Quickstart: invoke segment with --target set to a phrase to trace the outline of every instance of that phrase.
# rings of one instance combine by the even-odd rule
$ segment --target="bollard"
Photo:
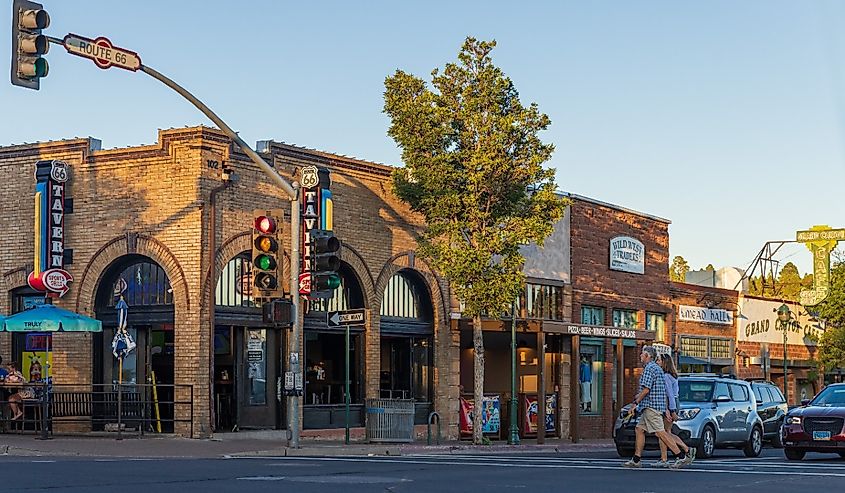
[[[435,410],[429,414],[427,422],[427,444],[431,446],[432,442],[431,427],[433,418],[437,418],[437,435],[436,444],[440,446],[441,434],[441,420],[439,414]]]

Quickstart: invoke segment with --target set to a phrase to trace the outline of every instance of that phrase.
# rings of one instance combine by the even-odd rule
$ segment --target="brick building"
[[[738,293],[732,290],[675,282],[670,282],[670,292],[673,304],[673,314],[671,328],[667,333],[665,342],[677,350],[678,372],[710,372],[719,374],[726,373],[736,374],[735,361],[735,339],[736,323],[739,314]]]
[[[207,436],[215,429],[281,427],[287,420],[274,392],[287,350],[287,332],[266,326],[247,288],[251,281],[251,227],[254,208],[288,208],[288,204],[255,165],[218,130],[200,127],[160,131],[156,144],[103,151],[97,139],[78,139],[0,148],[0,177],[4,184],[0,198],[6,212],[0,219],[0,313],[12,314],[44,300],[26,284],[33,265],[34,163],[40,160],[63,160],[71,169],[65,197],[74,201],[65,218],[65,248],[72,251],[72,262],[66,268],[74,277],[69,292],[55,304],[103,320],[103,334],[52,333],[52,376],[56,384],[112,384],[119,375],[110,347],[116,324],[115,290],[122,288],[129,307],[129,329],[139,345],[123,366],[123,383],[148,383],[153,370],[162,388],[158,399],[185,402],[161,409],[164,418],[183,418],[172,427],[182,435]],[[342,242],[342,286],[331,301],[311,304],[305,319],[304,358],[308,390],[304,400],[304,427],[342,427],[342,336],[326,325],[326,310],[365,308],[368,323],[352,333],[353,425],[362,422],[363,398],[385,394],[415,398],[419,416],[438,409],[453,436],[457,431],[458,341],[448,330],[448,292],[444,282],[414,255],[414,232],[420,220],[390,193],[391,167],[272,142],[262,142],[258,149],[281,175],[292,181],[299,167],[314,164],[332,171],[334,202],[334,230]],[[7,362],[28,356],[29,336],[1,333],[0,353]],[[223,179],[222,162],[232,169],[237,179]],[[289,230],[285,229],[283,245],[288,245]]]

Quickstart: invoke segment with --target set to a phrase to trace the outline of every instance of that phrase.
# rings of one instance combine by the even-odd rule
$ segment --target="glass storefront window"
[[[345,333],[322,333],[306,331],[305,355],[306,359],[306,371],[305,404],[309,405],[322,404],[343,404],[345,396],[344,376],[345,368]],[[362,335],[354,333],[350,335],[350,402],[355,403],[360,402],[359,388],[362,372],[358,356],[358,346]]]
[[[605,312],[604,308],[591,306],[582,306],[581,311],[581,323],[591,325],[605,325]]]
[[[266,333],[265,329],[249,329],[247,332],[247,339],[246,352],[248,389],[247,401],[249,405],[267,405],[267,383],[266,378],[267,372],[266,349]]]
[[[530,283],[526,285],[527,296],[526,299],[526,312],[528,318],[534,318],[552,320],[562,320],[562,288],[555,286],[532,284]]]
[[[733,358],[733,354],[731,350],[731,339],[710,338],[710,357],[714,359],[729,359]]]
[[[601,414],[603,363],[603,347],[599,344],[585,344],[580,347],[579,371],[580,411],[581,414]]]
[[[636,310],[618,309],[613,309],[613,327],[638,328],[638,313]]]
[[[665,321],[666,317],[665,314],[653,313],[646,313],[646,329],[655,332],[655,342],[663,342],[665,337]]]
[[[381,338],[381,361],[380,388],[382,397],[391,398],[412,398],[418,401],[427,402],[431,401],[429,381],[431,377],[430,355],[431,337],[386,337]]]

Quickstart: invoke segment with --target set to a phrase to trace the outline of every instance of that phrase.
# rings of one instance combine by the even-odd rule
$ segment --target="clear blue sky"
[[[386,133],[389,123],[382,111],[383,78],[400,68],[430,80],[430,71],[454,59],[466,35],[498,41],[493,60],[513,79],[524,103],[535,102],[553,121],[543,138],[558,148],[551,161],[562,189],[671,219],[670,254],[683,255],[694,269],[708,264],[746,267],[767,240],[794,239],[795,231],[820,223],[845,228],[845,3],[834,0],[656,1],[436,1],[418,2],[167,1],[43,0],[53,19],[48,33],[59,38],[70,31],[87,37],[106,36],[116,45],[137,51],[145,64],[173,78],[200,97],[249,142],[271,139],[389,164],[401,164],[400,152]],[[54,45],[48,55],[51,70],[38,92],[1,84],[0,145],[84,136],[100,138],[106,148],[152,143],[157,129],[210,123],[183,99],[148,76],[116,69],[102,70]],[[782,253],[805,271],[811,263],[808,251],[791,244]],[[0,10],[0,26],[9,26],[10,0]],[[9,34],[0,35],[0,53],[9,53]]]

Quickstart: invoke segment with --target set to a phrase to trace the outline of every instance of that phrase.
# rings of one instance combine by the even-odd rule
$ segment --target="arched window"
[[[338,272],[341,279],[341,284],[333,293],[333,297],[329,299],[313,300],[308,302],[309,313],[314,312],[321,312],[340,311],[344,310],[364,307],[363,296],[360,286],[352,270],[347,266],[343,265]]]
[[[252,265],[250,257],[250,252],[242,252],[230,260],[223,268],[220,273],[215,292],[215,305],[227,307],[254,307],[255,303],[252,296]]]
[[[395,274],[388,282],[383,293],[382,302],[380,310],[382,332],[401,332],[432,333],[433,311],[429,292],[422,278],[415,272],[408,270],[404,270]]]
[[[123,268],[118,276],[113,278],[107,286],[103,286],[103,291],[108,290],[105,306],[114,307],[117,301],[115,294],[120,292],[121,288],[125,286],[123,293],[125,301],[132,307],[173,305],[173,292],[168,278],[163,268],[156,263],[148,259],[140,259]],[[106,276],[107,282],[111,276]]]

